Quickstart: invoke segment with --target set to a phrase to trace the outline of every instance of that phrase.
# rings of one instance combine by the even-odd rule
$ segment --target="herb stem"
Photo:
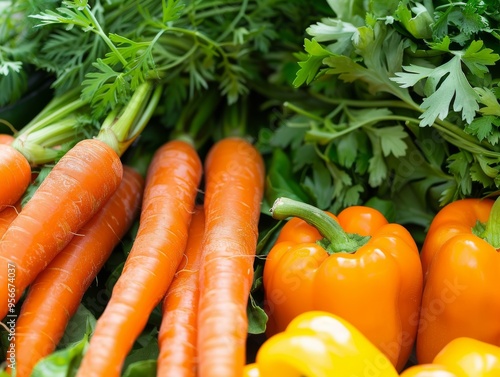
[[[243,0],[241,6],[240,10],[238,13],[234,18],[231,23],[219,37],[217,40],[219,42],[225,39],[235,28],[238,23],[244,15],[246,11],[248,4],[248,0]]]
[[[95,16],[90,10],[88,4],[83,10],[85,14],[92,22],[92,23],[96,29],[97,34],[101,37],[108,46],[116,55],[124,67],[128,66],[127,65],[127,61],[122,55],[111,40],[108,37],[102,28]]]

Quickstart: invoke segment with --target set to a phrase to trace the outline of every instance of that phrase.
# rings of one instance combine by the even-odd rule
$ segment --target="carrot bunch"
[[[8,274],[0,274],[0,314],[4,318],[10,310],[9,297],[18,302],[25,293],[11,349],[16,349],[16,377],[29,376],[37,362],[55,350],[69,320],[74,314],[87,289],[131,224],[140,207],[139,228],[121,274],[113,289],[111,297],[97,323],[76,376],[119,376],[126,358],[146,324],[153,309],[162,302],[162,322],[158,333],[159,353],[157,368],[160,376],[240,376],[245,362],[245,345],[248,327],[246,308],[253,276],[253,264],[257,245],[258,223],[264,184],[264,162],[255,147],[242,138],[232,137],[221,140],[212,146],[203,164],[193,144],[180,140],[168,141],[155,152],[144,180],[121,162],[120,155],[106,137],[80,141],[60,159],[32,197],[22,209],[15,203],[0,213],[0,230],[3,222],[6,229],[0,240],[0,269],[15,265],[15,291],[10,290]]]
[[[138,232],[122,273],[113,289],[111,297],[97,324],[77,374],[83,377],[104,376],[108,377],[119,376],[126,357],[145,326],[154,307],[163,299],[163,317],[159,334],[158,374],[164,376],[240,376],[245,362],[245,345],[248,327],[246,310],[253,274],[253,263],[257,246],[258,226],[264,182],[264,165],[261,156],[250,143],[240,138],[225,138],[214,145],[205,159],[205,188],[203,204],[196,204],[202,173],[202,165],[195,149],[188,143],[179,140],[166,143],[155,154],[148,170]]]

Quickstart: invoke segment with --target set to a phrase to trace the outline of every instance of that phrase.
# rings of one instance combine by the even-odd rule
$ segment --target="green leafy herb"
[[[499,109],[497,84],[499,77],[495,66],[500,58],[497,47],[499,38],[500,10],[491,3],[476,0],[462,1],[372,1],[347,0],[329,3],[335,13],[334,17],[320,19],[306,30],[310,37],[304,39],[304,50],[297,54],[298,66],[294,86],[307,86],[316,102],[299,100],[286,106],[292,111],[278,130],[284,134],[284,128],[294,129],[299,121],[303,126],[304,135],[301,145],[287,145],[291,152],[311,144],[320,160],[311,158],[298,173],[318,203],[332,209],[339,209],[350,204],[366,202],[373,198],[399,200],[400,194],[424,179],[427,183],[414,192],[420,194],[419,203],[426,203],[427,198],[432,197],[442,204],[461,197],[486,195],[500,189]],[[398,189],[394,190],[391,185],[400,179],[401,166],[415,166]],[[335,190],[328,192],[328,185],[313,178],[322,171],[330,176]],[[423,132],[423,127],[431,127],[438,133],[432,134]],[[422,169],[430,175],[425,179],[419,174]],[[271,139],[270,144],[279,142]]]

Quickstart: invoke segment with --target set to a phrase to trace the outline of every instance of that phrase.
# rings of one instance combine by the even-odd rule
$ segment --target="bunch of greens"
[[[55,77],[54,87],[63,92],[82,85],[82,100],[91,102],[94,114],[101,115],[107,113],[121,103],[126,103],[132,92],[147,79],[166,85],[165,104],[167,110],[179,110],[186,101],[197,93],[206,90],[213,84],[229,104],[234,103],[242,96],[248,94],[251,82],[260,78],[263,70],[268,68],[264,57],[273,53],[274,44],[295,48],[307,20],[303,12],[313,14],[314,6],[305,1],[261,0],[228,1],[172,0],[155,1],[151,0],[104,1],[68,0],[55,7],[46,2],[46,9],[39,11],[25,6],[20,28],[32,30],[35,23],[43,31],[44,45],[36,51],[36,56],[28,56],[26,61],[40,69],[51,72]]]
[[[0,2],[0,108],[17,101],[31,89],[29,85],[29,80],[36,81],[39,85],[41,80],[33,80],[38,75],[35,75],[35,67],[31,63],[35,58],[42,47],[44,38],[50,32],[49,28],[42,30],[35,30],[36,20],[26,17],[26,15],[36,13],[54,6],[56,0],[31,1],[9,0]]]
[[[294,174],[301,183],[298,189],[285,189],[322,207],[335,211],[352,204],[368,203],[382,208],[400,222],[427,225],[436,207],[461,197],[489,195],[500,188],[500,159],[499,132],[500,120],[499,87],[500,72],[496,64],[499,60],[500,14],[498,1],[470,0],[466,2],[453,1],[373,0],[329,0],[335,16],[321,19],[308,27],[303,51],[297,54],[299,66],[294,82],[294,86],[307,86],[311,97],[306,101],[290,101],[285,104],[286,112],[277,129],[262,135],[261,140],[268,147],[287,148],[291,157],[289,174]],[[277,174],[273,181],[277,191],[282,189]]]

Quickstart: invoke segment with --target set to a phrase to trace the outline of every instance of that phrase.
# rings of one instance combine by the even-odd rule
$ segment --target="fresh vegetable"
[[[27,188],[31,180],[31,168],[28,162],[24,156],[10,145],[4,144],[0,144],[0,177],[2,177],[2,184],[0,187],[0,211],[1,211],[8,206],[14,205],[21,197]]]
[[[459,337],[454,339],[444,346],[434,358],[431,364],[422,364],[415,366],[409,368],[400,375],[402,377],[494,377],[500,374],[500,348],[491,344],[467,337]]]
[[[0,268],[15,270],[15,279],[8,280],[7,274],[0,274],[0,283],[4,283],[0,289],[0,318],[4,318],[13,303],[18,301],[25,289],[48,264],[70,241],[77,232],[102,206],[116,190],[122,178],[123,169],[120,157],[146,126],[158,102],[162,87],[154,87],[153,83],[147,82],[140,86],[127,104],[115,112],[110,113],[104,121],[96,138],[82,140],[67,152],[56,164],[3,236],[0,246]]]
[[[268,255],[264,266],[263,279],[266,311],[269,317],[267,335],[283,331],[296,316],[309,310],[323,310],[342,317],[354,325],[377,347],[385,354],[399,371],[404,367],[412,350],[416,336],[422,288],[422,271],[417,247],[410,233],[401,225],[388,222],[380,212],[372,208],[361,206],[352,206],[345,209],[336,216],[310,205],[287,198],[278,198],[271,209],[272,217],[283,220],[292,217],[283,227],[276,242]]]
[[[327,377],[332,376],[359,376],[378,375],[386,377],[395,377],[399,375],[387,357],[376,347],[355,327],[342,317],[323,311],[308,311],[297,316],[290,322],[284,331],[277,334],[266,340],[258,352],[255,364],[246,365],[245,377],[296,376]]]
[[[91,377],[96,376],[111,377],[120,375],[124,360],[139,335],[145,326],[149,316],[153,309],[165,295],[170,284],[182,259],[188,236],[188,230],[202,173],[202,164],[195,149],[187,142],[176,140],[164,144],[155,154],[148,169],[138,232],[121,274],[113,289],[112,295],[103,313],[98,320],[87,351],[76,376]]]
[[[253,265],[256,253],[260,208],[264,187],[264,162],[256,148],[246,140],[238,137],[230,137],[217,142],[210,150],[205,160],[205,176],[204,201],[206,229],[203,241],[200,277],[200,290],[198,320],[198,347],[199,377],[217,376],[240,376],[245,362],[245,347],[248,328],[247,305],[253,278]]]
[[[458,337],[468,337],[495,345],[500,347],[498,319],[500,315],[500,293],[495,287],[499,278],[500,261],[498,251],[500,247],[499,237],[500,231],[500,199],[493,200],[486,199],[462,199],[449,204],[440,211],[431,224],[422,250],[425,272],[425,279],[418,333],[416,352],[419,363],[429,363],[439,351],[449,342]]]
[[[83,140],[69,151],[58,163],[6,231],[0,243],[0,270],[15,270],[15,279],[8,279],[8,274],[0,274],[0,318],[4,318],[9,309],[10,299],[18,301],[25,289],[49,263],[71,240],[78,231],[104,204],[116,190],[122,178],[122,167],[119,157],[111,147],[99,140]]]
[[[200,205],[195,208],[189,229],[187,245],[183,258],[169,287],[163,302],[162,311],[163,316],[158,336],[159,350],[157,369],[157,374],[162,376],[183,377],[195,377],[197,373],[197,321],[199,290],[199,275],[201,256],[202,242],[204,234],[205,222],[203,207]]]
[[[466,234],[471,236],[475,235],[479,235],[479,228],[475,227],[479,223],[484,224],[489,220],[494,201],[490,198],[478,199],[470,198],[468,199],[458,200],[442,208],[433,219],[428,231],[420,252],[424,276],[427,277],[431,263],[434,257],[445,242],[457,235]]]
[[[78,234],[71,241],[36,278],[30,286],[27,295],[22,304],[21,311],[16,324],[15,340],[8,349],[14,351],[13,357],[16,361],[15,370],[15,377],[30,376],[34,365],[42,358],[54,351],[65,330],[69,320],[75,313],[85,292],[114,249],[131,225],[140,207],[143,188],[143,178],[131,168],[124,166],[123,179],[115,192],[102,208],[80,229]],[[7,360],[12,355],[7,354]]]

